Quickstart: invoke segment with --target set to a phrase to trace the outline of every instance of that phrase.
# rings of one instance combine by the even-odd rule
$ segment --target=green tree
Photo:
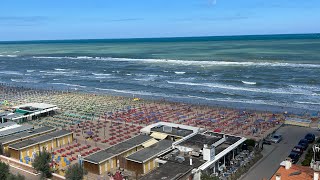
[[[10,174],[7,178],[6,180],[25,180],[25,177],[19,174],[18,175]]]
[[[43,152],[39,152],[39,153],[35,158],[33,164],[32,162],[32,167],[33,165],[34,169],[40,172],[43,178],[48,178],[52,177],[52,174],[49,163],[51,162],[51,155],[50,153],[46,151],[41,151]]]
[[[76,164],[69,166],[67,170],[66,169],[66,173],[65,176],[67,180],[82,180],[85,174],[87,174],[87,172],[81,165],[77,163],[78,164]]]
[[[201,176],[201,178],[199,179],[204,180],[219,180],[219,178],[215,176],[211,176],[205,173],[202,173]]]
[[[7,178],[9,174],[9,166],[5,163],[0,161],[0,179],[3,180],[7,179]]]

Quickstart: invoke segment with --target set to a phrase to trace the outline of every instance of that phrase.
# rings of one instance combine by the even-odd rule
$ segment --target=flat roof
[[[0,144],[4,144],[24,138],[28,138],[28,137],[43,133],[47,132],[48,131],[52,131],[56,129],[57,128],[47,126],[43,126],[45,127],[42,127],[35,129],[18,133],[17,133],[13,135],[7,136],[0,139]]]
[[[157,180],[155,179],[163,180],[161,179],[170,180],[177,180],[181,178],[191,171],[193,168],[194,167],[190,166],[179,164],[173,162],[169,162],[168,160],[168,162],[155,169],[139,179],[140,180]]]
[[[17,113],[12,113],[7,115],[2,117],[2,118],[7,119],[12,119],[24,116],[23,114]]]
[[[72,131],[62,129],[62,130],[51,132],[53,133],[47,134],[49,135],[56,138],[69,134],[73,133],[72,132]]]
[[[16,124],[18,123],[14,122],[8,121],[10,122],[0,123],[0,129],[6,127],[11,126]]]
[[[25,104],[13,107],[14,108],[28,107],[28,106],[40,109],[46,109],[56,107],[56,105],[53,105],[45,103],[29,103]]]
[[[148,160],[153,158],[166,151],[171,149],[173,141],[169,140],[162,140],[146,148],[136,152],[132,154],[125,159],[133,161],[140,163],[143,163]]]
[[[208,135],[202,134],[197,134],[187,139],[179,144],[177,145],[182,146],[183,146],[199,150],[203,149],[205,143],[206,144],[209,146],[210,146],[216,142],[223,138],[223,136],[222,134],[218,134],[215,136]]]
[[[183,153],[181,153],[176,149],[160,157],[160,159],[167,161],[173,162],[176,163],[177,168],[179,168],[179,165],[186,165],[190,166],[190,160],[190,156],[186,155]],[[207,162],[206,160],[203,160],[203,156],[201,155],[197,156],[199,157],[193,156],[191,157],[192,161],[192,165],[191,165],[193,168],[197,168],[201,166],[203,164]],[[180,159],[178,158],[184,158],[184,160],[183,161],[179,161]]]
[[[97,152],[91,155],[84,158],[84,160],[93,163],[98,164],[107,160],[117,155],[127,151],[135,147],[140,145],[149,140],[153,138],[151,137],[146,135],[140,134],[128,140],[115,145],[103,150]]]
[[[63,135],[66,135],[72,133],[71,131],[64,130],[60,130],[51,133],[42,135],[34,138],[25,140],[14,144],[10,144],[9,147],[17,150],[25,148],[36,144],[50,140],[54,138],[57,138]]]
[[[2,111],[4,112],[0,112],[0,117],[5,116],[10,113],[12,112],[6,111]]]
[[[14,134],[25,131],[33,129],[33,126],[31,125],[22,125],[22,126],[11,129],[8,129],[0,132],[0,137],[6,136]]]
[[[177,126],[179,127],[174,127],[163,125],[159,125],[151,128],[151,133],[152,131],[157,132],[159,132],[171,135],[176,136],[184,137],[189,135],[194,132],[193,131],[193,130],[188,129],[184,129],[184,128]],[[171,129],[171,131],[169,131],[163,130],[167,127],[170,127],[167,129]]]

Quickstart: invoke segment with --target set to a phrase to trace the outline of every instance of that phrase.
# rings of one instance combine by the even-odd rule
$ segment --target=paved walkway
[[[40,180],[40,176],[37,176],[33,174],[21,169],[17,167],[13,166],[10,165],[10,172],[13,174],[17,175],[18,173],[26,177],[24,178],[27,180]]]
[[[292,148],[298,143],[300,139],[304,138],[305,135],[310,132],[315,134],[316,136],[320,136],[320,131],[310,128],[299,127],[295,126],[285,126],[280,128],[277,132],[283,134],[283,140],[279,144],[265,145],[263,151],[264,157],[253,166],[240,180],[255,180],[270,179],[277,170],[279,168],[279,164],[289,155]]]

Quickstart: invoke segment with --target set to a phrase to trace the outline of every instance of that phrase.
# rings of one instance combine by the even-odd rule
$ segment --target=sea
[[[295,34],[291,35],[262,35],[240,36],[197,37],[122,39],[63,40],[37,41],[22,41],[0,42],[0,82],[14,86],[98,93],[150,99],[164,100],[207,105],[259,110],[286,111],[303,113],[309,111],[318,112],[320,108],[320,34]]]

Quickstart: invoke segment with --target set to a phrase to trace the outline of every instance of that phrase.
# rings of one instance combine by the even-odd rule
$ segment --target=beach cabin
[[[97,152],[89,156],[85,157],[83,161],[84,163],[84,168],[88,171],[95,174],[101,174],[106,172],[110,172],[119,168],[125,168],[127,167],[125,158],[149,145],[150,145],[151,142],[155,142],[153,138],[149,136],[140,134],[125,141],[115,145],[103,150]]]
[[[33,138],[22,141],[14,144],[10,144],[9,147],[9,153],[11,157],[20,160],[21,162],[25,162],[30,165],[32,159],[36,156],[35,155],[41,151],[45,150],[50,152],[54,150],[53,149],[72,142],[73,140],[73,135],[72,131],[64,130],[58,130],[60,131],[56,131],[43,135]]]
[[[138,175],[142,175],[147,173],[158,167],[158,163],[156,162],[156,158],[160,155],[165,153],[171,150],[173,141],[169,140],[162,140],[152,145],[134,153],[127,157],[126,158],[127,162],[127,166],[126,169],[134,172]]]
[[[22,141],[38,136],[55,131],[57,129],[52,127],[48,127],[44,126],[46,127],[41,127],[36,129],[32,129],[25,131],[13,134],[0,138],[0,146],[2,154],[7,155],[9,155],[9,150],[8,146],[11,144],[13,144]]]

